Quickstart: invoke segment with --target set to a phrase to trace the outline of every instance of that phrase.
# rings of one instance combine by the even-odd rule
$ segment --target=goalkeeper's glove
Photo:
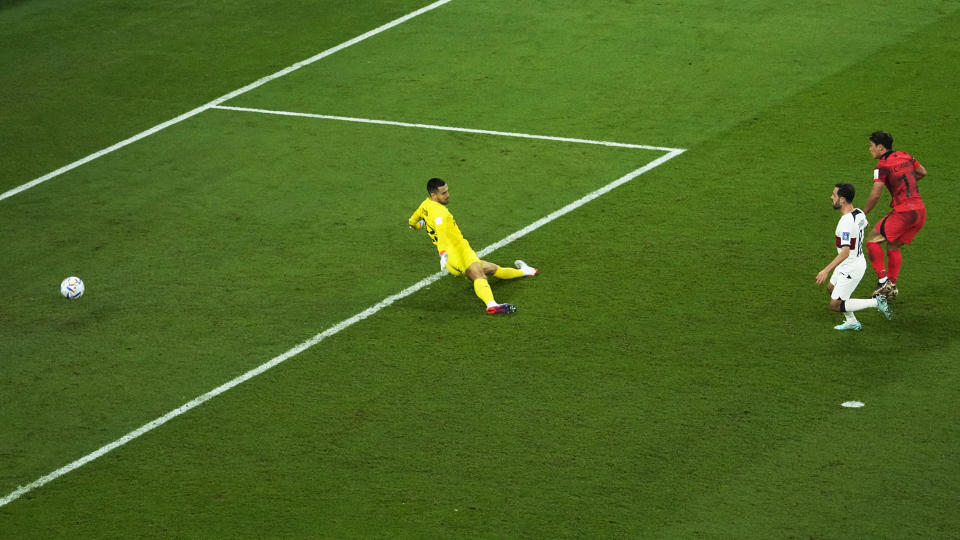
[[[448,255],[446,251],[441,251],[440,254],[440,263],[441,271],[445,270],[448,258]]]
[[[423,219],[419,219],[414,225],[410,225],[410,228],[414,230],[419,230],[423,227],[425,223]]]

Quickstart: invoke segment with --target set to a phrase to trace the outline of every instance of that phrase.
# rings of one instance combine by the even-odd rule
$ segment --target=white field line
[[[263,364],[196,398],[91,453],[28,484],[18,488],[0,500],[0,508],[26,494],[78,468],[139,437],[217,396],[263,373],[349,327],[373,315],[397,301],[413,294],[443,277],[446,272],[437,272],[355,315],[329,328]],[[477,252],[481,257],[503,247],[554,220],[607,193],[617,187],[683,153],[684,149],[673,149],[666,154],[546,216]]]
[[[267,76],[194,109],[133,136],[33,180],[0,194],[0,201],[13,196],[105,155],[131,144],[229,100],[333,54],[405,22],[420,15],[450,2],[452,0],[440,0],[429,5],[405,15],[381,26],[290,66],[271,75]]]
[[[467,128],[403,122],[327,115],[240,107],[216,105],[210,108],[235,111],[287,116],[332,120],[351,122],[427,129],[502,136],[565,142],[589,144],[606,146],[671,152],[679,149],[672,148],[604,141],[528,134]]]
[[[482,257],[502,247],[507,245],[552,221],[584,205],[650,170],[683,153],[684,149],[672,149],[670,152],[599,189],[590,193],[579,199],[561,208],[525,227],[490,245],[477,252],[478,257]]]

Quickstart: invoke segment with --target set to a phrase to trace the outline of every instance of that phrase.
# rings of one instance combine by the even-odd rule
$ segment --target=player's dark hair
[[[852,184],[848,183],[837,183],[835,187],[837,188],[837,195],[844,198],[847,202],[852,204],[855,194],[855,188]]]
[[[431,178],[427,183],[427,193],[436,193],[442,186],[446,185],[445,181],[439,178]]]
[[[893,149],[893,137],[890,133],[883,131],[875,131],[870,135],[869,140],[878,145],[884,146],[888,151]]]

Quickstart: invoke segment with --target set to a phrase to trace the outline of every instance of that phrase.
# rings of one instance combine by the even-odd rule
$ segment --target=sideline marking
[[[216,105],[211,107],[217,109],[243,112],[333,120],[361,123],[375,124],[438,130],[513,137],[532,139],[589,144],[617,147],[652,150],[667,152],[672,152],[680,149],[672,148],[583,139],[536,135],[520,133],[496,131],[426,124],[359,118],[263,109]]]
[[[446,272],[437,272],[398,293],[387,297],[378,303],[316,335],[263,364],[223,384],[87,455],[24,486],[20,486],[0,500],[0,508],[26,494],[78,468],[139,437],[217,396],[276,366],[360,321],[364,320],[397,301],[411,295],[444,277]],[[668,153],[538,220],[477,252],[481,257],[511,243],[527,234],[624,184],[650,170],[683,153],[684,149],[672,149]]]
[[[324,58],[429,11],[448,3],[453,0],[440,0],[435,2],[322,52],[254,82],[174,118],[144,131],[131,137],[33,180],[0,194],[1,201],[105,155],[131,144],[231,99]]]

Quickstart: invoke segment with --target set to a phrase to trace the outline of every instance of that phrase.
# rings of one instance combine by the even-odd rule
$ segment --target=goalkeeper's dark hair
[[[835,187],[837,188],[837,195],[844,198],[847,202],[852,204],[855,196],[855,188],[852,184],[848,183],[837,183]]]
[[[893,137],[890,133],[883,131],[875,131],[870,135],[869,140],[878,145],[884,146],[888,151],[893,150]]]
[[[431,178],[427,183],[427,193],[436,193],[442,186],[446,185],[445,181],[439,178]]]

